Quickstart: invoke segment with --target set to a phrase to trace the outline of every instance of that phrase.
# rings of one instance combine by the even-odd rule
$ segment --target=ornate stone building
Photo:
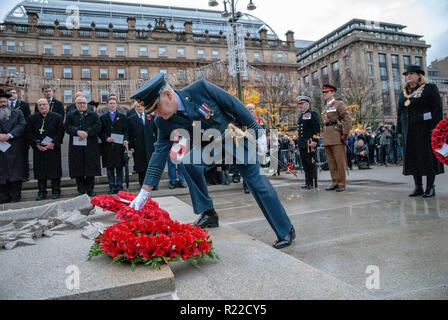
[[[299,85],[302,89],[312,86],[320,86],[324,83],[330,83],[340,87],[348,87],[347,81],[351,81],[350,85],[359,85],[365,90],[374,90],[378,101],[378,112],[376,122],[383,122],[394,123],[396,119],[396,104],[401,91],[404,78],[402,74],[408,65],[415,64],[422,66],[426,72],[426,51],[430,46],[422,40],[420,35],[405,33],[403,25],[357,19],[352,20],[300,51],[297,55],[299,78]]]
[[[26,0],[19,3],[6,17],[0,28],[0,72],[4,75],[23,74],[35,76],[40,79],[57,80],[64,80],[71,85],[62,86],[56,93],[56,98],[67,104],[72,103],[75,91],[82,89],[87,99],[104,103],[112,88],[106,85],[112,82],[142,79],[143,81],[160,72],[175,74],[180,78],[189,70],[209,65],[221,60],[226,60],[227,44],[225,35],[228,27],[227,19],[221,17],[219,11],[138,4],[121,3],[90,0],[48,0],[41,3],[30,0]],[[242,14],[239,21],[243,26],[246,42],[246,52],[248,64],[260,70],[290,75],[297,84],[296,61],[296,51],[293,31],[286,34],[287,41],[282,41],[271,28],[258,18],[248,14]],[[17,89],[23,99],[33,103],[41,96],[41,91],[28,85]],[[130,108],[130,90],[125,90],[126,86],[118,86],[119,105]],[[243,78],[244,83],[260,84],[257,73],[251,73]]]

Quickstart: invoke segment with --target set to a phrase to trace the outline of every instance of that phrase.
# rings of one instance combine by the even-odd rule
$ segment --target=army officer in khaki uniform
[[[322,89],[323,96],[326,104],[322,109],[322,115],[321,117],[324,125],[322,134],[323,144],[325,148],[325,152],[332,180],[332,185],[327,187],[326,190],[335,190],[338,192],[344,191],[346,183],[346,145],[348,135],[352,126],[352,122],[348,111],[343,102],[335,99],[336,87],[329,85],[324,85]]]

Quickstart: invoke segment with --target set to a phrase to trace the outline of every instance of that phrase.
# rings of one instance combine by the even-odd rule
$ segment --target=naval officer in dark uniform
[[[317,143],[320,137],[320,120],[318,114],[310,109],[310,98],[306,96],[299,96],[297,100],[300,111],[298,119],[298,146],[302,164],[305,175],[305,185],[302,186],[302,189],[312,189],[317,186],[316,154],[315,150],[317,146]]]
[[[217,129],[219,133],[224,134],[229,124],[236,121],[259,133],[256,138],[260,153],[265,153],[267,149],[266,136],[260,134],[262,128],[240,101],[222,89],[204,79],[196,81],[181,90],[174,91],[166,82],[163,74],[158,74],[152,78],[130,97],[145,106],[149,106],[147,112],[153,111],[156,116],[155,121],[158,128],[157,142],[149,164],[143,186],[139,194],[129,205],[137,210],[143,207],[153,187],[158,184],[164,168],[173,143],[170,139],[171,133],[177,129],[187,130],[192,138],[193,126],[200,126],[204,130],[212,128]],[[281,203],[275,190],[266,176],[260,174],[260,166],[258,162],[251,164],[247,161],[248,153],[245,148],[244,162],[235,164],[238,170],[248,185],[261,210],[277,236],[273,246],[278,249],[289,246],[295,238],[295,230]],[[213,207],[213,202],[208,193],[206,180],[203,173],[207,167],[202,158],[198,161],[183,161],[180,166],[184,172],[185,179],[188,185],[195,214],[200,214],[199,218],[194,224],[204,228],[219,227],[218,216]],[[194,150],[198,146],[194,143],[192,150],[185,158],[196,160]],[[204,151],[203,146],[199,145],[199,151]],[[247,148],[247,139],[243,143]]]

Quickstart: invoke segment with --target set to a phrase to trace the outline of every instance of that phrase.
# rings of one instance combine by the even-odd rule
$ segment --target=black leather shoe
[[[95,192],[91,191],[86,193],[88,194],[87,195],[91,197],[94,197],[95,196]]]
[[[435,195],[435,190],[434,186],[430,186],[432,187],[427,187],[423,196],[423,198],[427,198],[434,197]]]
[[[59,199],[60,197],[60,192],[53,192],[51,198],[54,199]]]
[[[152,191],[157,191],[158,189],[158,187],[153,187]]]
[[[176,184],[170,184],[169,187],[169,189],[175,189],[176,188]]]
[[[309,186],[311,185],[306,184],[304,185],[302,185],[301,188],[304,189],[309,189]]]
[[[39,192],[38,195],[35,200],[38,201],[45,200],[47,198],[47,194],[42,192]]]
[[[219,227],[219,221],[218,216],[214,209],[211,209],[201,214],[200,217],[191,225],[196,225],[201,228],[215,228]]]
[[[244,193],[246,194],[250,193],[250,189],[244,184],[243,185]]]
[[[336,190],[338,187],[337,185],[332,186],[334,185],[330,186],[329,186],[324,189],[328,191]]]
[[[179,180],[176,184],[176,187],[181,188],[186,188],[185,184],[183,183],[185,182],[179,182]]]
[[[423,195],[424,193],[422,186],[416,186],[413,192],[414,193],[409,194],[409,197],[414,197]]]
[[[292,227],[290,233],[283,239],[279,239],[274,242],[273,247],[277,249],[280,249],[289,246],[296,237],[295,231],[294,227]]]
[[[305,189],[309,189],[309,190],[314,188],[313,185],[307,185],[309,186]]]
[[[341,186],[339,186],[336,188],[336,192],[340,192],[345,191],[345,187]]]

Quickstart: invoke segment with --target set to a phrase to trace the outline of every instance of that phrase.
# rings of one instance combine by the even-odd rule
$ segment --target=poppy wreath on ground
[[[288,162],[287,161],[286,166],[289,170],[294,171],[294,166],[291,162]]]
[[[148,219],[157,220],[170,219],[168,212],[158,207],[158,203],[149,198],[146,203],[142,209],[138,211],[134,209],[129,207],[129,205],[121,201],[120,199],[130,202],[138,195],[131,193],[127,192],[119,191],[116,196],[108,195],[100,195],[96,196],[91,199],[91,203],[96,206],[100,207],[107,211],[111,211],[116,213],[115,218],[118,221],[125,221],[132,218],[137,217]]]
[[[142,264],[160,269],[161,265],[176,261],[190,261],[194,266],[198,265],[197,258],[206,258],[219,259],[213,248],[212,243],[209,239],[210,237],[206,230],[187,224],[182,224],[176,221],[168,220],[154,220],[139,218],[133,218],[133,219],[115,224],[104,230],[104,232],[97,237],[89,252],[88,259],[105,254],[111,256],[114,262],[124,262],[131,263],[133,269],[136,264]]]
[[[446,165],[448,165],[448,156],[444,156],[435,150],[438,150],[442,148],[447,142],[448,132],[448,117],[439,122],[435,129],[433,130],[431,142],[433,151],[436,156],[440,162]]]
[[[99,195],[92,198],[91,204],[116,213],[115,219],[120,222],[109,227],[97,236],[88,254],[88,260],[101,255],[110,255],[114,262],[129,262],[134,268],[137,263],[159,268],[163,264],[175,261],[186,260],[197,266],[197,258],[207,258],[220,259],[214,251],[210,237],[206,230],[199,227],[172,221],[168,213],[159,207],[158,203],[148,198],[144,207],[137,211],[120,200],[131,201],[138,195],[120,191],[117,196]]]

